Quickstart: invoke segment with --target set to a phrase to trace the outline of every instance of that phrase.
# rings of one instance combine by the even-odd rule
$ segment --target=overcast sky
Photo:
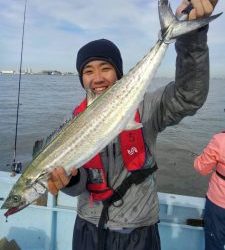
[[[74,72],[76,55],[77,51],[83,44],[95,39],[104,38],[110,39],[118,45],[121,51],[124,61],[124,66],[125,72],[130,68],[136,64],[155,43],[158,37],[159,25],[156,0],[85,0],[28,0],[24,43],[23,64],[24,68],[31,67],[33,71],[50,70],[69,71]],[[20,61],[21,42],[24,4],[26,0],[0,0],[0,70],[18,70]],[[209,40],[211,67],[211,76],[225,76],[225,37],[224,32],[225,18],[225,13],[210,25]],[[175,60],[174,45],[171,45],[159,70],[158,75],[163,76],[174,76],[175,68]],[[225,4],[220,0],[214,13],[225,12]],[[174,10],[179,2],[178,0],[170,0],[171,4]]]

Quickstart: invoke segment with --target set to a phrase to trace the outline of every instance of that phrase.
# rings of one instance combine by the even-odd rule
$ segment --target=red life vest
[[[133,171],[141,169],[143,167],[146,158],[145,145],[142,133],[142,128],[130,131],[122,131],[119,135],[119,137],[121,152],[124,164],[128,171]],[[113,194],[113,190],[107,186],[106,176],[102,160],[99,153],[97,155],[84,165],[83,167],[87,169],[89,177],[88,179],[87,188],[91,194],[91,198],[96,201],[104,200],[108,198]],[[81,104],[74,109],[73,113],[75,116],[82,112],[86,109],[87,105],[87,101],[86,99],[81,102]],[[135,121],[139,123],[141,122],[138,110],[135,115]]]

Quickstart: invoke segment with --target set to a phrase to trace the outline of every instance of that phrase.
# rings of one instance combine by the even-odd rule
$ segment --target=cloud
[[[158,37],[159,26],[157,4],[157,0],[116,0],[112,1],[98,0],[91,0],[87,1],[79,0],[67,0],[63,1],[59,0],[45,0],[44,2],[37,0],[27,1],[27,16],[25,29],[24,50],[24,66],[32,67],[34,70],[51,69],[56,69],[64,71],[74,71],[75,67],[75,59],[77,51],[83,44],[91,40],[101,38],[108,38],[115,42],[120,48],[124,58],[125,70],[127,70],[143,57],[146,52],[153,46]],[[6,1],[0,0],[0,12],[1,20],[0,27],[1,31],[0,46],[0,69],[18,68],[21,45],[21,37],[24,5],[24,1],[15,1],[17,0]],[[209,46],[213,48],[221,63],[224,64],[225,60],[220,56],[222,52],[216,52],[216,46],[224,50],[225,38],[221,34],[224,21],[224,17],[221,17],[210,26],[209,39]],[[162,72],[174,74],[174,68],[175,54],[172,45],[163,63],[162,67]],[[224,5],[219,2],[216,11],[225,11]],[[170,1],[174,10],[178,2],[178,0]]]

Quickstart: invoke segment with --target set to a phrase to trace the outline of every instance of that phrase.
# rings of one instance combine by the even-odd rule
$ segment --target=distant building
[[[61,75],[63,74],[59,71],[54,70],[56,71],[52,71],[51,75]]]
[[[13,70],[4,70],[0,71],[1,74],[15,74],[15,71]]]
[[[53,70],[54,71],[45,70],[41,72],[43,73],[41,74],[50,75],[61,75],[63,74],[59,71]]]
[[[25,71],[25,74],[33,74],[32,69],[27,67]]]

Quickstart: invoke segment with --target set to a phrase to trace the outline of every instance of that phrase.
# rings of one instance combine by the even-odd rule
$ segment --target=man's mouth
[[[92,90],[97,94],[100,94],[104,92],[104,90],[105,92],[108,87],[97,87]]]

